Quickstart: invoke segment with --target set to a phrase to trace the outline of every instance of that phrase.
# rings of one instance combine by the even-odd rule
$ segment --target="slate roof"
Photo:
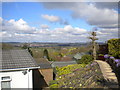
[[[2,50],[0,53],[1,57],[0,62],[1,63],[3,64],[0,64],[0,70],[4,71],[3,70],[15,69],[30,68],[38,68],[38,66],[34,59],[33,58],[27,50]]]
[[[85,56],[85,53],[78,53],[73,57],[76,59],[81,59],[84,54]]]
[[[69,65],[73,64],[77,64],[76,61],[66,61],[64,62],[56,61],[52,63],[52,67],[60,67]]]
[[[90,53],[88,52],[80,52],[82,53],[77,53],[76,56],[75,54],[73,58],[77,59],[81,59],[83,55],[90,55]]]
[[[35,58],[35,59],[37,63],[40,67],[40,69],[47,69],[52,68],[52,67],[48,60],[44,58]]]

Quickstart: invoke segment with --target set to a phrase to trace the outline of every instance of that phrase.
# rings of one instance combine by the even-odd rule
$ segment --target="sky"
[[[91,41],[87,38],[89,37],[91,32],[95,30],[96,30],[97,36],[99,40],[97,41],[100,42],[104,42],[110,39],[114,38],[118,38],[118,14],[119,16],[118,9],[118,2],[14,2],[14,0],[11,2],[2,2],[2,14],[0,17],[0,25],[2,29],[1,28],[0,37],[2,38],[2,42],[51,42],[70,43],[83,42],[87,42]]]

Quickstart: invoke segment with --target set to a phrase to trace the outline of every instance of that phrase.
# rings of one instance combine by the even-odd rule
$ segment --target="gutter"
[[[32,67],[24,68],[20,68],[8,69],[1,69],[0,72],[9,71],[19,71],[17,70],[21,71],[19,70],[24,70],[28,69],[26,70],[30,69],[28,70],[33,69],[39,69],[41,67],[39,66],[37,67]]]

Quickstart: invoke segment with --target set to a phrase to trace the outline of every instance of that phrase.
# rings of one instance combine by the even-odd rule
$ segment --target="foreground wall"
[[[14,71],[4,72],[0,72],[0,90],[1,88],[1,83],[5,81],[7,81],[9,84],[11,89],[12,88],[32,88],[33,87],[32,82],[32,70],[24,70],[20,71]],[[6,84],[2,86],[4,86],[7,87],[5,86],[7,84],[5,83],[2,84]]]

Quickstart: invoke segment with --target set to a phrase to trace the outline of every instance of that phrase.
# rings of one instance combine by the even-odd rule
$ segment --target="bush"
[[[77,61],[78,64],[87,64],[91,62],[92,60],[93,62],[93,57],[90,55],[83,55],[82,58]]]
[[[54,85],[50,85],[50,88],[58,88],[58,84],[52,84]]]
[[[99,54],[99,56],[104,56],[104,54]]]
[[[73,65],[69,65],[62,67],[56,67],[57,74],[58,76],[68,74],[73,73],[74,70],[82,68],[86,66],[85,64],[71,64]]]
[[[53,80],[49,82],[49,85],[57,84],[59,83],[55,80]]]
[[[115,57],[116,58],[120,58],[120,39],[112,39],[108,40],[108,48],[109,54]]]

